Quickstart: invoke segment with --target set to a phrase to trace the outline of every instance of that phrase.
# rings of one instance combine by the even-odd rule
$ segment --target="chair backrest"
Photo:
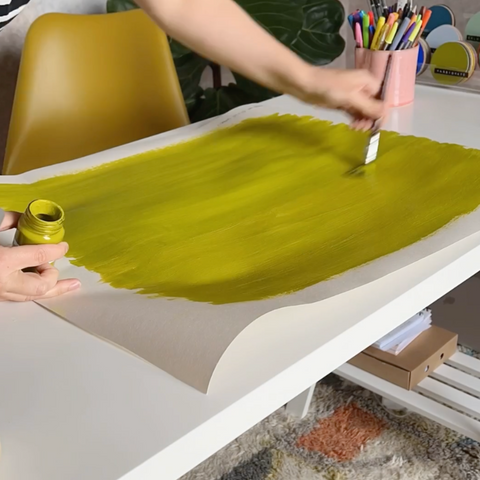
[[[78,158],[188,124],[188,116],[166,35],[140,9],[121,13],[97,15],[47,14],[38,18],[32,25],[27,35],[22,56],[12,114],[3,171],[6,174],[16,174],[37,168]]]

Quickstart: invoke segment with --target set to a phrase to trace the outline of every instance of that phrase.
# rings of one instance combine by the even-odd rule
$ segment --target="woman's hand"
[[[310,67],[310,74],[305,74],[305,83],[300,83],[301,87],[295,95],[302,100],[322,107],[344,111],[352,117],[354,127],[362,129],[371,128],[373,120],[384,117],[387,113],[385,104],[375,98],[381,87],[381,82],[366,70],[343,70],[325,69],[317,67]]]
[[[65,242],[57,245],[39,245],[12,247],[0,247],[0,301],[22,301],[37,300],[57,296],[80,288],[80,282],[74,279],[58,280],[58,270],[49,264],[65,255],[68,250],[68,246]],[[20,214],[13,212],[5,212],[5,216],[0,226],[0,232],[16,227]],[[30,267],[36,267],[37,273],[26,273],[21,270]]]

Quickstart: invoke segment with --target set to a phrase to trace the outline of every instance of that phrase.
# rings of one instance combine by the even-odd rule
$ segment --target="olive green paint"
[[[143,294],[219,304],[263,299],[300,290],[405,247],[431,234],[458,216],[473,211],[480,203],[480,152],[424,139],[383,132],[378,160],[360,177],[344,174],[360,162],[366,137],[347,128],[308,118],[285,115],[253,119],[194,140],[73,174],[50,178],[31,185],[0,185],[0,206],[22,211],[31,199],[44,197],[61,204],[66,214],[65,226],[73,263],[96,272],[113,287],[137,290]]]

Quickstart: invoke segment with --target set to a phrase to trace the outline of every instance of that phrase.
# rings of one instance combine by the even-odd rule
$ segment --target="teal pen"
[[[364,48],[369,48],[370,42],[369,34],[370,18],[368,15],[364,15],[362,19],[363,27],[362,29],[363,41]]]

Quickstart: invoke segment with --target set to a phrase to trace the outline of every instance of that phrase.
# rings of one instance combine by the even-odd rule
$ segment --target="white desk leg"
[[[387,410],[391,410],[399,412],[406,412],[408,408],[406,408],[401,405],[385,397],[382,397],[381,402],[382,400],[382,404]]]
[[[286,404],[286,411],[291,414],[300,417],[298,418],[303,418],[307,415],[313,395],[315,387],[315,384],[309,388],[296,397]]]

